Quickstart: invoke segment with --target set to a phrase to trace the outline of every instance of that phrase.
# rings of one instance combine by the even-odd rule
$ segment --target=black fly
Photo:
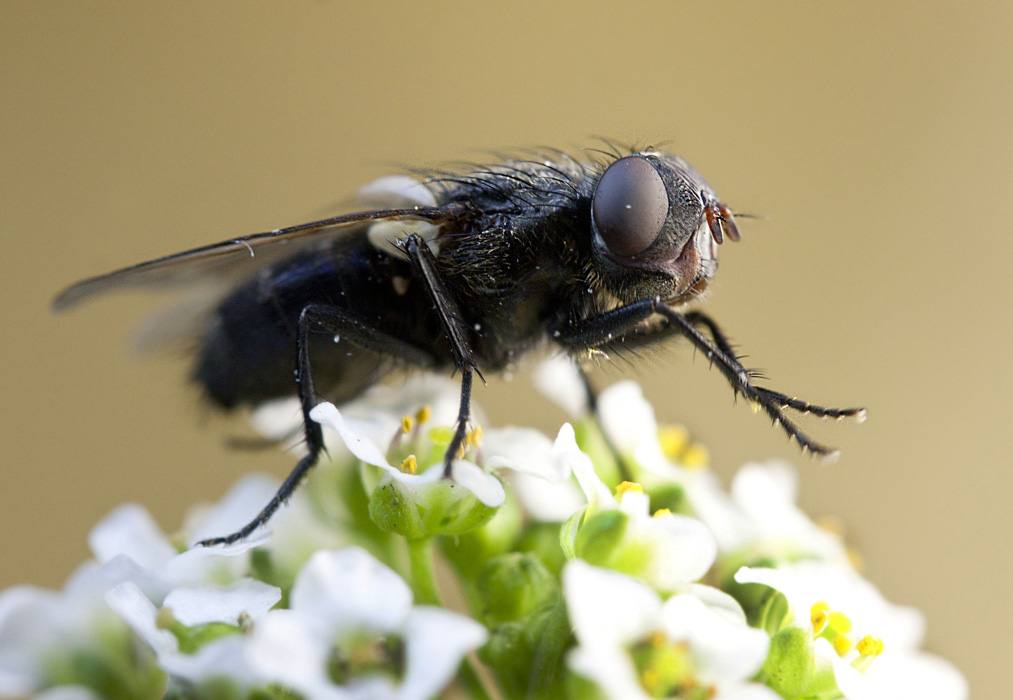
[[[756,385],[716,323],[699,311],[676,311],[702,294],[716,271],[718,246],[726,239],[740,240],[735,218],[700,175],[680,157],[651,149],[610,155],[606,162],[582,162],[561,152],[455,172],[425,171],[418,180],[404,176],[382,178],[359,193],[371,210],[239,238],[164,257],[79,282],[57,296],[53,309],[64,310],[100,293],[125,288],[170,288],[193,284],[218,285],[216,304],[188,310],[197,347],[193,378],[213,404],[227,410],[299,393],[308,452],[259,515],[240,531],[201,544],[237,542],[268,521],[317,461],[323,449],[322,428],[308,417],[320,395],[337,402],[353,398],[396,366],[454,370],[462,375],[462,390],[456,429],[445,455],[446,471],[466,438],[473,375],[504,370],[516,357],[540,345],[555,344],[579,362],[593,355],[640,348],[677,335],[684,336],[721,371],[736,391],[763,411],[805,450],[828,457],[833,451],[809,438],[783,414],[786,409],[827,417],[864,416],[864,410],[823,408]],[[587,383],[589,404],[594,407],[594,393]]]

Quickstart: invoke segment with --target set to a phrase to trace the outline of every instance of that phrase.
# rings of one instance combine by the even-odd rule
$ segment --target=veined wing
[[[291,255],[306,246],[320,243],[378,221],[428,222],[437,225],[450,220],[461,213],[459,208],[449,206],[381,210],[349,214],[224,241],[155,259],[77,282],[64,290],[53,300],[52,307],[55,311],[66,310],[92,297],[112,291],[126,289],[169,289],[240,274],[245,275],[283,256]]]

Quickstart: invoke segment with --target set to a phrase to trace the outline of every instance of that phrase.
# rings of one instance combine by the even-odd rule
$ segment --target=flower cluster
[[[243,478],[219,503],[192,511],[179,532],[166,536],[140,506],[121,506],[96,526],[88,539],[93,555],[58,593],[23,585],[0,593],[0,697],[32,696],[49,700],[182,698],[277,699],[577,698],[713,700],[967,698],[966,682],[947,662],[920,650],[924,622],[919,611],[889,603],[858,573],[840,537],[816,525],[795,506],[795,474],[784,463],[746,464],[726,491],[707,465],[707,453],[676,426],[659,426],[635,383],[621,382],[601,394],[598,421],[572,402],[581,392],[565,367],[550,366],[539,372],[541,386],[574,413],[553,440],[532,428],[482,428],[481,413],[447,479],[441,457],[451,438],[459,388],[449,380],[420,376],[397,388],[378,387],[341,409],[322,403],[311,414],[325,429],[331,461],[321,466],[267,527],[245,541],[228,547],[193,547],[201,539],[230,532],[249,521],[279,485],[264,475]],[[281,436],[299,421],[298,407],[280,402],[253,416],[265,433]]]

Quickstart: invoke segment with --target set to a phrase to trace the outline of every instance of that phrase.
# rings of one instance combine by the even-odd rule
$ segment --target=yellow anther
[[[478,446],[480,443],[483,435],[483,431],[481,425],[476,425],[473,430],[468,432],[466,440],[468,445]]]
[[[843,522],[840,518],[831,516],[822,516],[814,519],[815,524],[821,529],[843,538],[845,534],[845,527]]]
[[[810,614],[811,622],[813,626],[815,634],[819,634],[826,626],[828,620],[829,610],[827,603],[821,601],[816,603],[811,607]]]
[[[414,425],[414,418],[410,415],[404,415],[401,419],[401,426],[402,432],[406,434],[410,432]]]
[[[649,642],[652,646],[656,647],[660,647],[668,642],[668,638],[663,632],[659,631],[653,631],[649,637]]]
[[[709,463],[709,454],[706,447],[698,443],[691,443],[684,452],[680,460],[684,467],[691,469],[698,469],[707,467]]]
[[[621,502],[624,494],[628,492],[641,493],[645,490],[643,488],[640,484],[633,482],[625,481],[616,486],[616,499]]]
[[[829,623],[832,629],[839,633],[846,634],[852,631],[852,624],[849,618],[845,614],[838,612],[832,612],[829,617]]]
[[[882,654],[884,650],[884,644],[880,638],[870,635],[865,635],[856,645],[856,649],[860,655],[867,657],[873,657]]]
[[[864,560],[860,552],[856,548],[849,546],[845,546],[845,553],[849,561],[856,571],[860,572],[864,571]]]
[[[674,460],[678,458],[686,448],[689,443],[689,435],[687,430],[681,426],[662,426],[658,432],[658,438],[662,452],[667,457]]]
[[[835,650],[839,656],[843,656],[849,652],[852,648],[853,644],[850,638],[843,634],[841,634],[834,639],[833,644]]]
[[[432,414],[432,410],[430,406],[425,405],[418,409],[415,415],[415,418],[419,424],[423,424],[429,420]]]
[[[647,668],[642,671],[640,679],[642,687],[652,694],[654,694],[661,682],[661,676],[654,668]]]
[[[754,414],[756,414],[760,411],[761,407],[759,403],[755,402],[751,404],[751,409]]]
[[[416,474],[417,470],[417,461],[415,455],[410,455],[404,459],[401,464],[401,471],[408,474]]]
[[[653,513],[653,518],[660,518],[672,515],[671,510],[667,508],[659,509]]]

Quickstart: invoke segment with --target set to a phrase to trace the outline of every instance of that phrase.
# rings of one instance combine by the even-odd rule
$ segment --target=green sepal
[[[693,515],[693,511],[684,487],[680,483],[664,483],[648,489],[649,497],[649,512],[654,513],[665,508],[676,514]]]
[[[220,622],[215,622],[197,625],[189,627],[175,621],[168,629],[177,638],[179,645],[179,651],[185,654],[193,654],[206,644],[219,638],[235,634],[240,634],[241,630],[238,626]]]
[[[574,544],[575,555],[594,565],[603,566],[608,566],[617,554],[617,550],[624,537],[629,520],[629,515],[617,509],[605,509],[594,513],[584,521],[577,532]]]
[[[493,557],[509,550],[516,542],[523,524],[523,513],[514,498],[508,498],[489,521],[474,529],[461,535],[439,538],[440,549],[464,580],[474,580],[481,568]]]
[[[582,520],[587,509],[586,505],[572,514],[563,524],[560,529],[559,536],[559,544],[567,559],[574,559],[577,557],[576,548],[576,540]]]
[[[485,505],[467,490],[447,479],[418,486],[410,486],[386,477],[372,492],[369,501],[369,511],[371,519],[381,530],[398,534],[410,539],[418,539],[441,535],[456,535],[468,532],[489,521],[498,510]]]

